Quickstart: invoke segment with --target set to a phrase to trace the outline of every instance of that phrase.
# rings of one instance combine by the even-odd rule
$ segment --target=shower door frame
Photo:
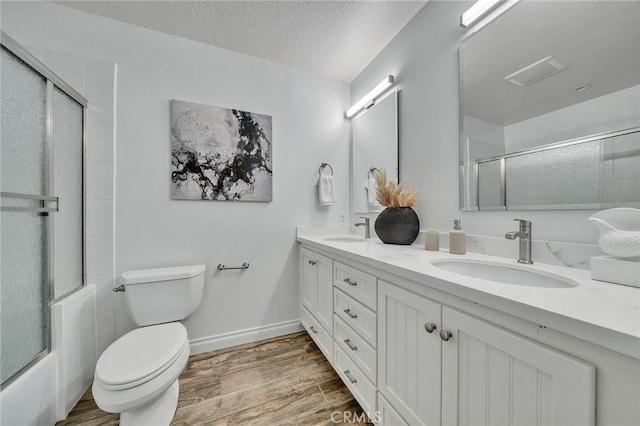
[[[45,163],[47,180],[45,187],[47,195],[40,196],[2,192],[3,196],[15,198],[25,198],[39,200],[42,206],[31,210],[46,214],[47,260],[47,287],[48,295],[46,316],[47,320],[46,347],[28,363],[0,384],[0,390],[5,388],[52,351],[52,304],[61,300],[84,288],[87,282],[86,259],[86,195],[87,190],[86,177],[87,151],[86,147],[87,137],[87,99],[66,82],[23,47],[3,31],[0,31],[0,45],[6,49],[43,77],[46,81]],[[55,253],[54,246],[55,218],[48,212],[57,212],[59,208],[59,199],[52,194],[54,179],[54,174],[53,99],[55,86],[82,107],[82,180],[81,184],[82,200],[82,219],[81,240],[82,246],[81,255],[82,281],[80,285],[55,299]],[[55,208],[47,207],[50,202],[55,202]],[[10,207],[2,207],[2,210],[17,210]]]

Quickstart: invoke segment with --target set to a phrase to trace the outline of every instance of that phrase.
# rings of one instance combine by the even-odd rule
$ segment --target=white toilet
[[[140,327],[119,338],[106,349],[97,362],[92,389],[94,399],[99,408],[107,412],[120,413],[120,425],[152,426],[169,425],[175,413],[179,389],[178,378],[186,366],[190,351],[186,329],[179,321],[185,319],[198,308],[203,297],[205,265],[188,266],[128,271],[123,273],[121,277],[127,309],[134,322]]]

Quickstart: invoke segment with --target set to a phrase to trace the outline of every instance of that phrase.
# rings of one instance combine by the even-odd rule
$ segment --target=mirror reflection
[[[537,1],[523,0],[485,27],[463,40],[460,47],[461,115],[460,166],[461,179],[460,206],[462,210],[590,209],[624,206],[640,207],[640,2],[610,1],[593,2]]]
[[[385,169],[389,180],[398,180],[398,141],[397,118],[397,90],[392,90],[389,95],[380,100],[376,100],[375,104],[352,120],[352,134],[353,138],[352,149],[352,204],[354,213],[370,213],[383,211],[383,207],[376,202],[375,179],[375,171]]]

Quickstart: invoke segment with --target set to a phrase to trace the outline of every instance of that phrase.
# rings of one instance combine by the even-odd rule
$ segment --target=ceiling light
[[[460,22],[460,27],[466,28],[472,25],[484,17],[492,11],[498,6],[506,0],[479,0],[474,4],[466,11],[461,15]]]
[[[532,64],[505,77],[505,79],[511,83],[520,87],[528,86],[543,80],[566,69],[568,66],[552,56],[549,56]]]
[[[366,107],[371,108],[375,102],[375,99],[393,85],[394,81],[394,75],[389,75],[369,92],[361,99],[350,108],[346,112],[346,118],[351,118],[352,117]]]

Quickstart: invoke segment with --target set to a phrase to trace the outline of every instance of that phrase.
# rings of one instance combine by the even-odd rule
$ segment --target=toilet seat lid
[[[189,343],[185,327],[179,322],[168,323],[139,328],[131,331],[118,339],[107,348],[97,362],[95,376],[103,384],[110,388],[117,388],[121,389],[136,386],[149,380],[166,370],[178,357]]]

